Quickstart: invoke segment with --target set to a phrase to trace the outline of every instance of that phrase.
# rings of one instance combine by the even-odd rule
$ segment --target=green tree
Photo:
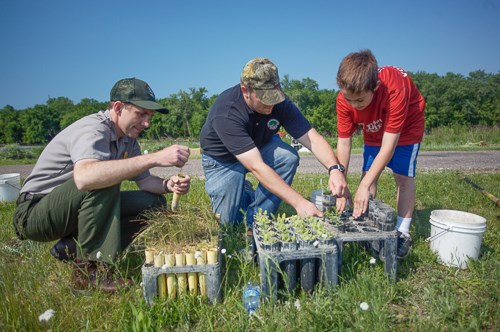
[[[59,97],[55,98],[49,98],[47,102],[46,103],[48,108],[53,111],[57,113],[62,114],[69,112],[71,112],[74,108],[74,104],[69,98],[65,97]]]
[[[99,102],[94,99],[84,98],[70,110],[61,114],[60,125],[61,129],[63,129],[71,124],[77,120],[87,115],[103,110],[107,109],[107,102]]]
[[[36,105],[35,107],[24,110],[21,114],[20,121],[24,130],[22,141],[26,144],[44,144],[51,140],[60,131],[59,122],[59,114],[54,110],[49,109],[48,105]]]
[[[443,76],[421,72],[410,74],[426,100],[426,129],[430,129],[445,126],[450,126],[455,124],[468,126],[475,125],[487,125],[489,126],[498,125],[500,120],[500,74],[488,74],[483,71],[476,71],[470,73],[468,77],[459,74],[449,73]]]
[[[294,102],[304,115],[308,116],[312,112],[314,108],[318,106],[320,102],[318,92],[319,87],[316,81],[309,78],[307,78],[300,80],[291,80],[288,75],[285,75],[281,82],[282,88],[285,94],[289,97],[292,102]]]
[[[336,136],[337,132],[336,100],[337,92],[330,90],[319,90],[318,93],[319,102],[317,106],[313,108],[308,117],[308,119],[313,127],[321,134],[327,136]]]
[[[189,93],[181,90],[178,94],[173,94],[167,98],[158,101],[170,110],[169,114],[153,121],[146,135],[157,138],[165,136],[171,137],[198,138],[199,133],[208,113],[209,100],[206,96],[206,89],[203,87],[198,89],[190,88]]]
[[[19,121],[19,112],[15,110],[11,105],[6,105],[0,112],[0,127],[3,129],[0,133],[0,142],[3,144],[17,143],[21,142],[23,133],[23,129]]]

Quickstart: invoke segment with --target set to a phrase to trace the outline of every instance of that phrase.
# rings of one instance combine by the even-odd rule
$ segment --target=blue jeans
[[[248,227],[252,227],[254,215],[260,208],[270,214],[276,214],[282,200],[270,192],[259,184],[254,192],[245,188],[245,178],[248,171],[240,162],[221,162],[203,153],[202,158],[202,164],[206,180],[205,189],[209,196],[214,213],[219,214],[221,223],[239,224],[243,221],[245,214]],[[278,135],[274,135],[270,142],[265,145],[260,151],[262,157],[265,163],[271,167],[282,179],[290,185],[296,172],[299,162],[299,157],[297,152],[288,144],[282,141]]]

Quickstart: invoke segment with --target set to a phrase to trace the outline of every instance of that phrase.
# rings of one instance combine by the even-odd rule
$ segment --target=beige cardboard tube
[[[154,262],[154,256],[155,250],[153,249],[146,249],[145,252],[145,264],[148,265],[153,264]]]
[[[177,209],[179,204],[179,201],[180,195],[176,193],[173,193],[172,201],[171,203],[171,207],[172,211],[178,210]]]
[[[163,299],[166,298],[167,292],[167,288],[165,274],[159,274],[157,278],[157,284],[158,296]],[[162,252],[160,252],[154,256],[154,266],[157,267],[161,268],[164,264],[164,256]]]
[[[216,248],[214,249],[209,249],[207,252],[207,263],[210,264],[216,264],[217,262],[217,258],[218,252]]]
[[[206,297],[207,295],[206,276],[202,273],[198,273],[199,287],[201,296]],[[206,263],[206,259],[207,253],[204,249],[203,251],[198,251],[195,253],[197,265],[205,265]]]
[[[187,274],[185,273],[177,273],[177,278],[178,292],[179,296],[185,294],[187,286]],[[184,252],[179,254],[175,254],[175,265],[178,266],[185,266],[185,256]]]
[[[210,245],[214,246],[218,246],[219,235],[217,234],[215,235],[211,235],[210,238]]]
[[[176,281],[175,274],[171,273],[167,274],[166,275],[166,281],[168,297],[171,299],[175,299],[176,295]],[[165,263],[166,267],[171,267],[175,266],[175,255],[173,254],[165,254]]]
[[[173,193],[171,205],[172,212],[173,211],[177,210],[179,203],[180,195],[176,193]],[[180,178],[185,178],[185,175],[181,173],[180,173],[176,175]]]
[[[188,275],[188,281],[189,293],[192,295],[197,295],[198,283],[198,277],[196,272],[189,272]],[[188,252],[190,253],[186,253],[186,265],[196,265],[195,253],[193,252]]]

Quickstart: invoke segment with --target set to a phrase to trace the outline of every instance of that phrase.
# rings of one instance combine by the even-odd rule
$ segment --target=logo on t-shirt
[[[270,119],[267,123],[267,127],[271,130],[276,130],[278,127],[280,123],[279,122],[277,119]]]
[[[365,125],[364,127],[364,131],[367,132],[377,132],[381,129],[382,125],[382,119],[377,119],[379,120],[376,120],[371,123]]]

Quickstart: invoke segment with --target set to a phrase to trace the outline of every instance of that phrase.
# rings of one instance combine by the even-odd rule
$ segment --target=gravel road
[[[500,150],[494,150],[490,151],[466,152],[420,152],[418,159],[417,170],[421,171],[442,170],[458,170],[467,172],[486,171],[500,172]],[[326,171],[313,155],[302,155],[298,171],[298,173],[321,173]],[[203,171],[201,165],[201,158],[192,159],[183,167],[182,172],[191,176],[203,178]],[[14,166],[0,166],[0,174],[13,173],[20,173],[22,178],[28,176],[34,165],[16,165]],[[352,155],[349,169],[349,173],[359,173],[362,165],[362,154]],[[165,177],[173,175],[180,170],[176,168],[153,168],[152,173],[159,176]]]

